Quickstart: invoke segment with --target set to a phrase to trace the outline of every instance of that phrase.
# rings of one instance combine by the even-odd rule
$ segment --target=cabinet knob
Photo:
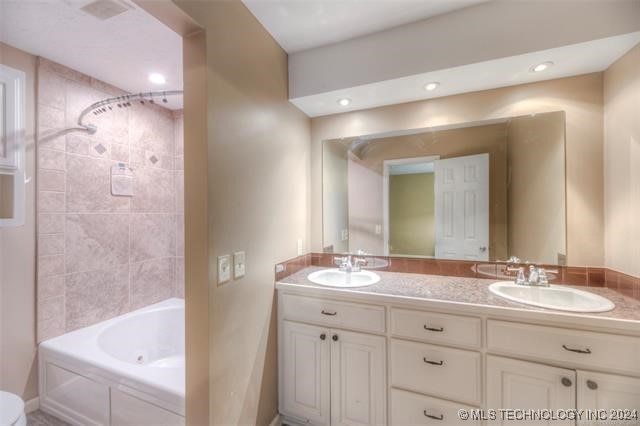
[[[332,336],[332,340],[334,341],[338,341],[338,336],[339,335],[335,334]]]
[[[587,386],[590,390],[596,390],[598,388],[598,384],[595,382],[591,380],[587,380],[586,382]]]
[[[564,377],[561,379],[561,383],[565,386],[568,387],[572,386],[572,381],[568,378]]]
[[[327,339],[326,338],[326,334],[324,333],[323,333],[320,335],[320,339],[323,340]]]

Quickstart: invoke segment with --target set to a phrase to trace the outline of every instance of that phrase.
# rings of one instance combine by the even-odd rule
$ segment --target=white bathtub
[[[75,425],[155,425],[183,425],[185,412],[184,299],[169,299],[160,303],[42,342],[39,348],[40,408]]]

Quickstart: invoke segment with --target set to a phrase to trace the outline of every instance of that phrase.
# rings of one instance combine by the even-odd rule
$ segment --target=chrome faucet
[[[354,272],[360,272],[362,266],[364,266],[368,263],[366,259],[362,258],[353,257],[350,255],[342,257],[334,257],[334,263],[338,266],[340,271],[349,273]]]
[[[518,270],[518,273],[515,280],[515,284],[519,285],[528,286],[549,287],[548,277],[544,268],[531,265],[530,264],[528,277],[525,277],[525,268],[521,266]]]

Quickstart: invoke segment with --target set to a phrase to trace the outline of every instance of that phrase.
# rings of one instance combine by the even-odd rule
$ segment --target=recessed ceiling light
[[[157,73],[150,73],[148,79],[149,77],[149,81],[155,84],[162,85],[162,84],[166,84],[166,79],[164,75]]]
[[[553,62],[549,61],[548,62],[544,62],[534,66],[531,69],[532,72],[541,72],[547,69],[553,65]]]
[[[424,89],[428,91],[432,91],[436,89],[440,84],[439,82],[432,82],[425,84]]]
[[[347,98],[342,98],[337,101],[337,103],[341,106],[347,106],[351,103],[351,99]]]

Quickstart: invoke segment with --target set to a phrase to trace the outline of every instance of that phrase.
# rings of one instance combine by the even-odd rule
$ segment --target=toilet
[[[26,417],[24,410],[24,403],[22,399],[16,395],[8,392],[0,391],[0,426],[27,426]]]

